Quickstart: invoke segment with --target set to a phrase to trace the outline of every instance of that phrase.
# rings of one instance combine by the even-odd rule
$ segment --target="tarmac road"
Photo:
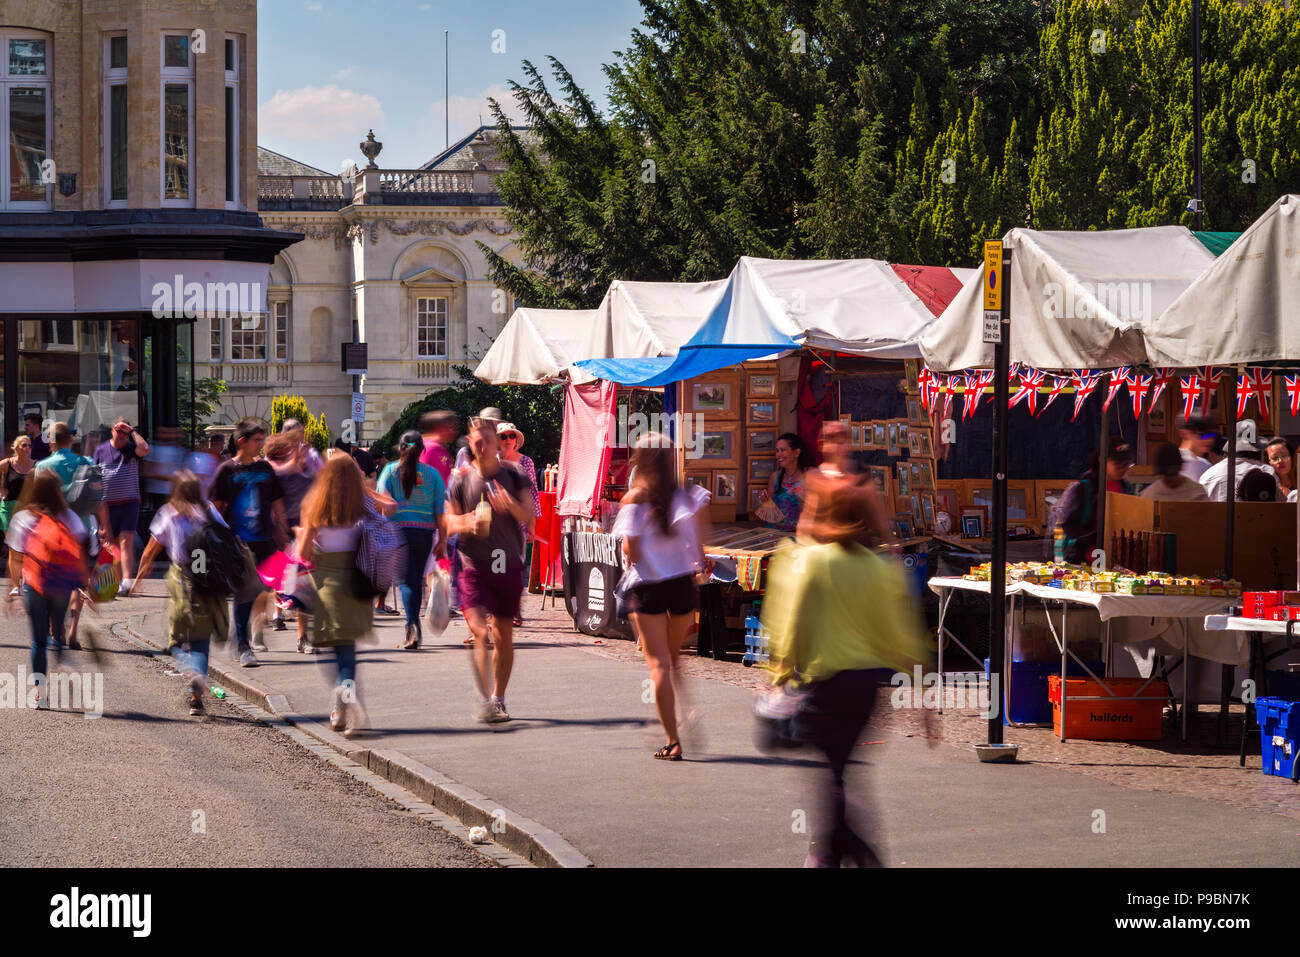
[[[169,666],[104,631],[99,667],[89,652],[69,652],[64,663],[79,672],[103,669],[103,717],[89,721],[80,713],[0,708],[0,866],[133,866],[156,867],[205,866],[481,867],[494,865],[448,833],[412,815],[229,704],[207,696],[208,715],[191,718],[182,701],[184,678],[164,675]],[[14,675],[28,664],[26,617],[0,612],[0,673]]]

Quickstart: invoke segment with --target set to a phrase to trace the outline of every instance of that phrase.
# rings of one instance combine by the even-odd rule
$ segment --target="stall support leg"
[[[1185,643],[1182,666],[1183,673],[1182,680],[1183,691],[1182,700],[1182,742],[1186,744],[1187,738],[1189,699],[1189,694],[1190,648],[1190,633],[1185,638]]]
[[[1262,639],[1259,633],[1251,632],[1248,636],[1250,647],[1248,671],[1248,676],[1255,683],[1257,697],[1263,687],[1263,674],[1264,668],[1260,657],[1262,653]],[[1251,724],[1251,703],[1244,701],[1246,695],[1242,695],[1245,709],[1240,745],[1239,765],[1244,768],[1246,754],[1248,730]]]
[[[953,589],[944,589],[940,596],[940,607],[936,631],[937,649],[937,666],[940,683],[940,692],[938,713],[943,714],[944,692],[944,671],[943,667],[944,651],[944,632],[947,610],[953,594]]]
[[[1236,666],[1228,665],[1221,665],[1220,712],[1218,722],[1218,744],[1222,746],[1226,745],[1227,721],[1229,709],[1230,695]]]
[[[1060,695],[1060,739],[1063,743],[1066,739],[1067,670],[1068,648],[1068,603],[1062,602],[1061,662]]]

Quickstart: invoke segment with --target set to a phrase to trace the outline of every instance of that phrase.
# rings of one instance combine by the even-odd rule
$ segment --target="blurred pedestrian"
[[[511,422],[502,422],[497,425],[498,436],[501,448],[500,457],[502,461],[515,467],[528,477],[532,486],[535,519],[541,516],[540,499],[537,483],[535,464],[531,458],[520,453],[527,436]],[[531,529],[520,529],[525,542],[525,553],[520,556],[526,567],[526,544],[534,539]],[[523,625],[522,616],[516,615],[513,623],[516,628]]]
[[[225,443],[220,433],[212,433],[206,436],[205,444],[191,453],[185,458],[184,467],[195,474],[199,480],[202,493],[206,499],[210,497],[211,485],[216,472],[224,460],[223,455]]]
[[[24,433],[18,436],[11,445],[11,455],[0,463],[0,531],[7,532],[11,518],[18,506],[24,484],[35,467],[35,463],[32,457],[32,438]]]
[[[1218,431],[1207,418],[1200,416],[1190,416],[1183,421],[1178,430],[1180,443],[1181,473],[1198,483],[1203,473],[1213,465],[1208,456],[1217,438],[1219,438]]]
[[[625,589],[629,615],[649,665],[656,707],[667,743],[652,755],[659,760],[680,761],[684,757],[678,731],[677,704],[682,689],[677,665],[679,654],[698,607],[698,591],[694,577],[706,569],[703,547],[709,492],[696,484],[683,488],[676,482],[676,452],[671,440],[659,433],[647,433],[638,440],[631,459],[635,474],[618,512],[611,534],[621,538],[628,569],[619,590]]]
[[[1263,443],[1258,440],[1256,421],[1244,418],[1237,423],[1235,464],[1236,474],[1230,481],[1228,474],[1228,461],[1226,457],[1205,471],[1199,479],[1211,501],[1227,501],[1229,488],[1237,489],[1250,470],[1259,469],[1275,479],[1275,473],[1272,467],[1262,461]]]
[[[356,641],[372,629],[373,617],[370,600],[358,597],[356,560],[367,493],[359,466],[349,457],[329,458],[303,502],[297,544],[298,555],[311,567],[310,577],[315,596],[311,608],[313,645],[334,649],[336,676],[330,719],[331,728],[351,738],[367,724],[357,689]]]
[[[911,674],[915,665],[925,663],[923,623],[901,567],[860,544],[873,525],[870,490],[857,484],[838,489],[818,519],[808,528],[811,541],[781,544],[770,563],[762,618],[768,634],[773,686],[794,685],[803,692],[801,706],[794,720],[795,737],[822,750],[832,771],[822,813],[805,866],[838,867],[846,857],[859,866],[880,866],[873,848],[851,828],[844,776],[876,700],[878,669],[886,668]]]
[[[324,460],[318,451],[307,441],[303,424],[297,418],[288,418],[282,423],[281,434],[304,447],[301,469],[308,477],[314,477],[324,466]]]
[[[32,459],[38,462],[43,460],[51,454],[51,449],[46,436],[42,434],[42,421],[40,415],[35,413],[27,413],[24,417],[24,431],[31,441],[31,449]]]
[[[461,608],[474,640],[474,678],[483,701],[478,716],[481,721],[496,722],[511,720],[503,699],[513,665],[513,620],[517,617],[524,583],[521,527],[531,529],[535,520],[531,482],[512,466],[501,462],[498,455],[497,421],[479,418],[470,422],[471,467],[454,475],[447,501],[446,531],[458,534],[462,568],[458,581]],[[492,672],[489,676],[487,643],[490,635],[493,643]]]
[[[300,523],[301,504],[314,479],[307,471],[307,452],[313,450],[304,442],[298,440],[288,431],[270,437],[264,445],[264,457],[275,472],[284,496],[282,500],[290,540],[295,540]],[[307,620],[302,611],[298,609],[297,616],[298,652],[310,654],[315,652],[307,638]],[[276,600],[272,617],[273,628],[277,631],[286,630],[284,611]]]
[[[869,547],[894,544],[894,538],[888,515],[881,498],[868,473],[859,468],[853,454],[849,428],[842,421],[832,419],[823,423],[820,436],[822,459],[821,464],[808,470],[804,479],[804,503],[797,527],[797,538],[807,538],[813,526],[825,520],[825,512],[839,491],[852,487],[866,488],[871,520],[863,543]]]
[[[438,539],[441,553],[440,528],[445,539],[444,503],[447,493],[437,469],[420,462],[424,446],[420,433],[408,429],[399,440],[399,461],[391,463],[380,474],[377,489],[392,498],[397,504],[392,518],[401,528],[408,547],[408,559],[404,579],[399,589],[406,616],[405,640],[399,647],[405,650],[418,650],[422,637],[420,619],[425,567]]]
[[[185,702],[191,715],[202,715],[211,640],[226,641],[230,626],[229,611],[225,598],[201,594],[195,591],[186,570],[195,559],[186,549],[192,535],[210,521],[225,523],[213,507],[204,500],[199,478],[185,469],[176,474],[170,499],[155,515],[150,525],[150,538],[141,557],[138,576],[131,588],[132,594],[146,576],[160,551],[172,562],[165,576],[168,598],[167,612],[169,651],[188,680]]]
[[[88,546],[89,537],[83,521],[68,508],[57,473],[45,470],[35,474],[26,483],[18,509],[12,517],[5,540],[9,548],[8,567],[12,587],[20,587],[30,624],[30,672],[39,685],[38,707],[48,707],[47,642],[53,639],[56,664],[62,657],[64,622],[72,596],[87,586],[89,574]]]
[[[258,566],[289,543],[283,503],[284,493],[277,476],[270,464],[259,458],[265,440],[266,430],[256,419],[244,419],[236,427],[231,440],[236,454],[219,468],[214,478],[211,496],[213,504],[250,553],[250,564]],[[259,632],[272,594],[255,574],[246,575],[246,587],[235,599],[234,623],[236,642],[234,654],[245,668],[259,665],[254,652],[267,650]]]
[[[1208,501],[1203,485],[1183,471],[1186,464],[1181,448],[1166,441],[1157,448],[1154,463],[1160,478],[1142,491],[1141,498],[1170,501]]]
[[[150,453],[149,444],[129,423],[125,417],[119,416],[113,423],[109,441],[102,443],[95,449],[94,462],[103,469],[111,537],[119,547],[122,567],[122,586],[128,590],[133,582],[135,567],[135,540],[140,514],[141,494],[139,461]]]
[[[420,461],[436,469],[446,486],[450,481],[453,459],[448,449],[455,443],[459,433],[459,421],[456,413],[446,410],[425,413],[420,417],[419,426],[424,448]]]

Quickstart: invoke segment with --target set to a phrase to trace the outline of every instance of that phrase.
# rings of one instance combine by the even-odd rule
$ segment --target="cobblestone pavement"
[[[1164,738],[1160,742],[1060,741],[1049,727],[1004,727],[1004,741],[1020,745],[1019,761],[1046,764],[1125,787],[1194,797],[1241,809],[1271,811],[1300,821],[1300,785],[1261,773],[1258,729],[1250,728],[1245,768],[1239,766],[1239,752],[1244,707],[1232,705],[1223,746],[1218,746],[1218,707],[1203,706],[1189,718],[1188,743],[1181,743],[1172,717],[1166,717]],[[928,723],[916,709],[894,709],[890,703],[891,688],[882,688],[871,727],[910,736],[933,736],[951,747],[964,750],[987,740],[987,721],[974,710],[947,710],[941,715],[931,713]],[[644,659],[632,640],[593,637],[575,631],[558,598],[554,607],[538,611],[539,596],[524,595],[525,632],[530,640],[580,648],[590,653],[626,662],[643,663]],[[687,652],[680,663],[684,676],[757,689],[764,681],[763,670],[741,666],[737,652],[730,661],[717,661]]]

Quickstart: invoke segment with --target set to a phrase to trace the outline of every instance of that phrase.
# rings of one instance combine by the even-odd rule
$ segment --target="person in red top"
[[[448,449],[456,440],[459,434],[459,420],[455,412],[445,410],[426,413],[420,417],[419,428],[424,444],[424,450],[419,461],[436,469],[444,481],[444,485],[449,485],[453,461]]]

